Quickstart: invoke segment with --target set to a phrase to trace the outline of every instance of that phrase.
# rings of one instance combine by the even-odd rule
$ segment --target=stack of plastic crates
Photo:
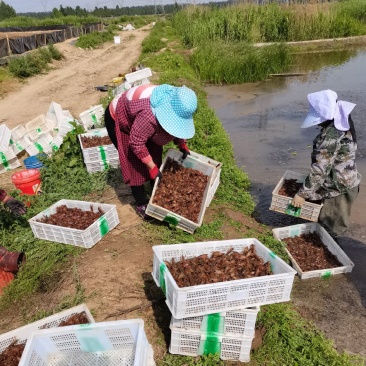
[[[12,146],[13,142],[11,138],[11,130],[3,123],[0,127],[0,174],[12,169],[19,167],[21,165],[14,151]]]
[[[154,246],[153,273],[153,277],[157,285],[162,288],[166,296],[166,302],[172,314],[170,352],[174,354],[193,356],[209,354],[219,354],[221,359],[245,362],[250,361],[250,351],[255,332],[255,324],[260,305],[270,304],[289,301],[294,278],[296,271],[255,238],[243,239]],[[271,266],[272,274],[264,276],[207,284],[185,287],[179,287],[164,262],[180,261],[183,255],[186,260],[205,254],[209,256],[216,251],[224,253],[231,249],[240,253],[252,244],[254,245],[257,255],[265,261],[269,261]]]
[[[112,143],[112,142],[108,145],[92,147],[84,147],[83,138],[93,138],[109,136],[108,135],[106,128],[102,128],[93,130],[87,133],[78,135],[80,143],[85,164],[88,172],[91,173],[103,171],[110,167],[115,168],[119,167],[119,156],[117,150]]]
[[[83,365],[94,366],[155,366],[152,347],[148,342],[144,330],[144,322],[140,319],[133,319],[129,320],[123,320],[71,326],[44,330],[33,333],[27,343],[18,366],[58,366],[62,365],[77,366]]]

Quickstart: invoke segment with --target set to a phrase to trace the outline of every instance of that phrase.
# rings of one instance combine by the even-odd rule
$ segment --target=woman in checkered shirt
[[[5,206],[9,208],[11,212],[17,215],[21,215],[26,213],[26,208],[23,203],[19,201],[8,195],[7,194],[4,190],[0,189],[0,201],[4,203]]]
[[[184,86],[176,87],[165,84],[158,86],[149,84],[134,87],[123,93],[116,96],[106,109],[105,114],[105,126],[114,145],[118,150],[121,169],[124,181],[131,187],[132,194],[136,202],[136,212],[145,219],[146,206],[149,200],[144,189],[144,184],[161,176],[159,169],[162,162],[163,146],[173,141],[183,154],[183,159],[190,153],[185,139],[193,138],[195,131],[193,120],[193,115],[197,108],[197,98],[194,91]]]

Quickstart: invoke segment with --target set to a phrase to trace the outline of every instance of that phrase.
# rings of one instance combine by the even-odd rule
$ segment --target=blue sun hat
[[[346,131],[350,128],[348,120],[349,115],[352,111],[356,104],[345,101],[337,101],[337,93],[329,89],[309,94],[307,96],[309,103],[309,112],[301,126],[301,128],[307,128],[329,120],[334,120],[334,127],[341,131]]]
[[[150,98],[150,103],[153,113],[165,131],[176,138],[187,139],[192,138],[195,133],[195,129],[193,119],[193,115],[197,108],[197,97],[194,91],[185,86],[180,87],[176,87],[166,84],[155,87]]]

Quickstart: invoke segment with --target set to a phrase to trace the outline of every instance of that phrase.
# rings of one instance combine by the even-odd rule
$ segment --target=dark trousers
[[[118,149],[118,146],[116,134],[115,130],[116,126],[115,125],[115,121],[110,114],[109,105],[108,105],[105,111],[104,119],[106,128],[109,136],[114,146]],[[131,191],[134,198],[137,206],[145,205],[147,204],[149,200],[146,194],[145,189],[143,185],[139,185],[141,186],[131,186]]]
[[[334,237],[342,234],[346,232],[349,226],[349,220],[351,212],[351,208],[359,192],[359,185],[349,190],[345,193],[330,199],[324,199],[323,207],[320,212],[318,222]]]

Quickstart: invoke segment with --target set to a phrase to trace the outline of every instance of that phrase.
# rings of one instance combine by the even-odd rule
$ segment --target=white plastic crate
[[[50,143],[50,144],[52,151],[58,151],[63,142],[63,137],[60,135],[56,135],[52,140]]]
[[[86,148],[83,146],[82,139],[84,137],[88,137],[88,138],[97,136],[102,137],[108,136],[107,128],[102,128],[100,129],[96,129],[87,133],[82,134],[78,135],[79,140],[82,151],[85,164],[94,163],[114,162],[120,159],[119,158],[118,151],[113,144],[95,147]]]
[[[152,349],[147,340],[144,330],[144,322],[140,319],[133,319],[96,323],[85,325],[78,325],[45,330],[33,333],[27,343],[18,366],[79,366],[83,365],[88,366],[151,366],[155,364],[151,358]]]
[[[0,163],[0,174],[5,173],[6,171],[14,169],[21,166],[21,164],[17,157],[12,159],[10,159],[5,165]]]
[[[24,125],[23,124],[19,125],[11,130],[11,137],[13,141],[17,141],[21,139],[21,138],[27,134],[27,131]]]
[[[125,79],[128,83],[133,84],[144,79],[148,78],[152,76],[152,73],[150,68],[143,68],[145,69],[138,70],[134,72],[126,74],[125,77]]]
[[[50,133],[46,133],[33,142],[25,148],[25,149],[30,156],[36,155],[39,153],[51,153],[52,151],[52,146],[50,145],[53,139],[53,138]]]
[[[104,109],[102,105],[98,105],[92,107],[86,111],[80,113],[79,118],[81,121],[85,129],[87,130],[95,126],[97,127],[101,125],[102,118],[104,117]]]
[[[86,163],[86,167],[88,172],[91,173],[100,172],[108,169],[109,168],[118,168],[120,164],[119,159],[120,158],[117,158],[110,161],[99,162],[91,163]]]
[[[244,308],[282,302],[289,301],[293,282],[296,271],[255,238],[242,239],[181,244],[153,246],[154,255],[153,262],[153,277],[157,285],[162,288],[166,296],[166,302],[174,318],[179,319],[232,310],[239,310]],[[271,263],[272,275],[202,285],[180,288],[170,273],[164,262],[174,260],[179,261],[183,255],[187,259],[204,254],[211,255],[215,250],[225,253],[232,248],[236,251],[241,252],[253,243],[258,256]]]
[[[299,236],[302,234],[317,233],[322,242],[332,254],[334,254],[342,265],[339,267],[319,270],[307,271],[306,272],[302,271],[299,265],[289,251],[285,248],[293,265],[301,279],[305,279],[317,277],[326,278],[332,275],[351,272],[354,264],[324,228],[319,223],[305,223],[307,224],[302,224],[279,228],[273,229],[272,231],[275,238],[281,241],[286,238],[290,237]]]
[[[44,115],[40,115],[26,124],[25,127],[27,131],[27,135],[30,139],[34,141],[38,139],[38,138],[51,131],[52,131],[52,123],[51,123],[47,120],[46,119]]]
[[[53,102],[51,102],[50,106],[45,116],[47,120],[51,123],[52,127],[52,129],[57,128],[59,124],[63,122],[63,117],[64,117],[62,108],[60,104]]]
[[[289,206],[293,198],[279,195],[279,191],[282,187],[285,179],[297,179],[297,182],[301,183],[305,181],[306,175],[290,171],[286,171],[285,173],[275,188],[272,193],[272,200],[271,205],[269,209],[275,211],[287,214],[305,219],[310,221],[317,222],[319,217],[320,211],[323,205],[307,202],[305,202],[301,208],[297,208],[289,207]]]
[[[59,201],[47,209],[43,211],[29,220],[30,225],[35,237],[41,239],[88,248],[93,247],[105,235],[119,224],[119,219],[115,205],[63,199]],[[104,211],[104,215],[102,216],[85,230],[81,230],[42,223],[37,221],[45,216],[49,216],[55,213],[57,208],[62,205],[65,205],[69,208],[78,208],[84,211],[90,211],[92,206],[94,213],[100,208]]]
[[[153,203],[154,196],[159,184],[159,178],[156,179],[151,197],[145,213],[161,221],[166,221],[180,229],[192,233],[199,227],[202,225],[203,217],[209,201],[211,202],[214,192],[210,193],[214,187],[212,185],[212,177],[217,171],[214,165],[209,164],[205,161],[202,161],[191,152],[192,156],[188,155],[186,159],[182,160],[182,153],[174,149],[169,149],[165,157],[160,170],[163,171],[168,158],[173,159],[186,168],[196,169],[209,177],[204,194],[198,219],[198,222],[194,222],[160,206]]]
[[[90,323],[95,323],[94,319],[85,303],[69,309],[42,319],[24,326],[18,328],[14,330],[0,335],[0,353],[4,351],[7,347],[15,341],[18,344],[25,344],[33,332],[39,331],[41,329],[55,328],[63,321],[78,313],[85,312],[86,316]]]
[[[187,332],[176,330],[171,330],[171,340],[169,352],[173,354],[185,355],[194,357],[207,354],[212,354],[219,353],[222,360],[230,360],[244,362],[250,362],[250,351],[253,338],[243,337],[215,336],[197,332]]]
[[[1,124],[0,127],[0,152],[3,152],[7,150],[10,144],[11,135],[11,131],[10,130],[6,125],[7,124]]]
[[[180,319],[171,318],[170,328],[177,331],[194,332],[199,332],[207,334],[216,334],[221,336],[244,337],[254,338],[255,333],[255,327],[257,315],[259,311],[259,307],[254,307],[252,308],[246,308],[239,310],[224,312],[213,314],[208,314],[199,316]]]
[[[22,138],[18,140],[13,142],[12,145],[11,144],[13,150],[16,155],[23,151],[32,143],[30,139],[26,136],[23,136]]]

